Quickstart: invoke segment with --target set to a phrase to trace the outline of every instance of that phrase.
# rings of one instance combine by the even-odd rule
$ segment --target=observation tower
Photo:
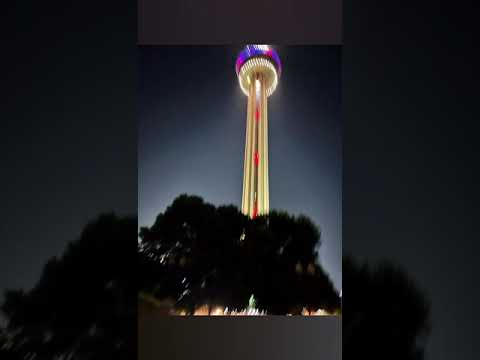
[[[240,53],[236,61],[236,71],[241,89],[248,98],[247,105],[246,134],[244,161],[242,212],[254,219],[258,215],[269,214],[269,187],[268,164],[268,129],[267,98],[272,95],[276,88],[281,74],[281,63],[277,52],[271,47],[267,45],[247,45]]]

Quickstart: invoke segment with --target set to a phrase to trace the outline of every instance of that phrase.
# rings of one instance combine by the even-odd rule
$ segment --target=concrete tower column
[[[248,98],[247,105],[245,150],[244,157],[243,191],[242,198],[242,212],[252,218],[269,213],[269,201],[268,134],[268,98],[274,91],[277,85],[279,75],[281,70],[281,66],[279,58],[275,51],[266,45],[252,45],[246,47],[237,60],[236,68],[241,88]]]
[[[247,107],[246,134],[244,165],[243,193],[242,202],[242,212],[252,217],[269,213],[269,190],[268,167],[268,134],[267,97],[264,76],[260,73],[255,73],[251,76]]]

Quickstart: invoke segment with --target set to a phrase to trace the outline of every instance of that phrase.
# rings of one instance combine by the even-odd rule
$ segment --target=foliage
[[[150,292],[159,298],[173,298],[179,306],[184,306],[192,310],[195,305],[206,304],[244,308],[253,292],[258,302],[258,307],[271,313],[285,314],[289,312],[300,312],[304,305],[313,310],[320,308],[332,310],[339,308],[339,297],[328,277],[316,262],[317,250],[320,245],[320,231],[306,216],[295,217],[283,212],[272,211],[268,216],[259,216],[252,220],[245,216],[234,206],[214,206],[195,196],[181,195],[163,213],[158,215],[154,224],[149,228],[141,228],[139,254],[141,279],[140,290]]]
[[[191,308],[196,304],[225,304],[243,309],[253,293],[257,307],[271,314],[295,313],[300,311],[299,305],[315,310],[320,307],[331,311],[340,308],[339,298],[327,276],[315,261],[320,243],[320,232],[308,218],[291,216],[283,212],[271,212],[268,217],[247,218],[232,206],[215,207],[196,197],[183,195],[177,198],[167,210],[158,216],[153,226],[140,230],[139,277],[135,271],[132,258],[136,252],[135,239],[137,224],[135,218],[120,218],[112,214],[102,215],[86,226],[79,239],[69,245],[62,257],[48,261],[37,284],[29,291],[9,290],[1,307],[8,321],[6,328],[0,330],[0,358],[8,360],[31,359],[128,359],[135,358],[137,283],[141,290],[154,295],[158,299],[173,299],[177,304]],[[347,256],[343,263],[343,279],[347,289],[343,311],[343,356],[347,359],[353,358],[418,360],[423,358],[425,342],[430,330],[430,307],[424,296],[404,271],[386,262],[376,266],[360,265]]]
[[[82,358],[80,359],[130,358],[135,355],[133,339],[136,337],[135,328],[136,319],[135,308],[136,301],[134,284],[135,274],[131,267],[135,246],[132,241],[135,237],[137,224],[135,218],[119,218],[111,213],[100,217],[86,226],[78,240],[69,244],[67,249],[61,258],[54,258],[47,262],[38,282],[33,289],[27,292],[16,290],[6,292],[2,309],[8,320],[3,339],[10,344],[7,352],[11,358],[29,359]]]
[[[391,359],[414,360],[423,358],[426,339],[430,331],[430,305],[413,281],[402,269],[387,262],[382,262],[373,267],[366,264],[359,265],[352,258],[347,256],[344,260],[342,269],[343,281],[346,285],[345,298],[343,305],[343,355],[345,359],[367,358],[372,359]]]

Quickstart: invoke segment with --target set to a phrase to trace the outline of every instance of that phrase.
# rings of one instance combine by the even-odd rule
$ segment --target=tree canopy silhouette
[[[214,207],[198,197],[184,195],[177,198],[165,212],[159,215],[151,228],[141,228],[139,249],[140,273],[138,278],[133,259],[137,249],[133,240],[137,231],[137,219],[118,217],[112,214],[102,215],[87,225],[78,239],[70,244],[62,256],[48,261],[37,284],[29,291],[11,290],[6,293],[1,309],[7,320],[6,329],[0,329],[0,358],[9,360],[28,359],[127,359],[135,357],[137,286],[159,298],[172,297],[178,305],[191,307],[199,303],[206,303],[245,307],[254,292],[257,305],[271,313],[285,314],[300,305],[314,309],[321,307],[332,310],[339,308],[339,298],[327,276],[315,261],[321,233],[305,216],[294,217],[282,212],[273,212],[267,217],[247,218],[233,206]],[[430,307],[424,296],[405,272],[389,263],[382,263],[377,266],[360,265],[346,256],[342,269],[346,292],[343,314],[343,357],[351,358],[419,360],[423,358],[425,341],[430,331]]]
[[[402,269],[387,262],[381,262],[375,266],[361,265],[354,261],[349,255],[343,259],[342,271],[345,293],[343,304],[343,355],[345,359],[353,359],[364,358],[369,359],[418,360],[423,359],[426,339],[430,332],[430,307],[429,303],[410,277]]]
[[[1,308],[8,321],[6,328],[1,337],[3,356],[8,356],[12,359],[40,359],[73,358],[92,359],[103,359],[107,358],[126,359],[135,356],[136,293],[134,263],[135,245],[133,240],[137,231],[137,223],[134,217],[121,218],[109,213],[101,216],[86,226],[78,240],[69,244],[61,258],[52,258],[45,266],[38,282],[30,291],[15,290],[7,291]]]
[[[139,259],[140,265],[140,290],[152,294],[158,298],[171,298],[178,305],[193,311],[194,305],[205,304],[244,308],[253,293],[258,301],[258,307],[274,314],[299,313],[303,307],[313,310],[321,308],[333,311],[340,309],[340,299],[330,280],[317,262],[317,250],[320,245],[320,230],[305,216],[294,217],[284,212],[271,211],[267,216],[259,216],[252,220],[243,214],[234,206],[212,206],[196,196],[181,195],[162,213],[158,215],[154,224],[140,229]]]

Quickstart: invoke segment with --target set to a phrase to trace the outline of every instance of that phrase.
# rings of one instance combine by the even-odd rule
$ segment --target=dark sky
[[[480,297],[477,272],[480,249],[480,229],[478,225],[479,184],[478,97],[478,58],[475,50],[473,26],[476,16],[467,14],[463,8],[446,4],[433,8],[428,4],[416,4],[416,12],[401,2],[380,4],[373,1],[349,2],[344,6],[345,41],[343,49],[344,69],[343,107],[345,123],[344,129],[343,236],[344,251],[372,262],[387,258],[405,269],[432,303],[432,333],[428,340],[426,359],[478,359],[480,352],[478,338],[478,305]],[[348,283],[344,294],[348,298]]]
[[[247,99],[240,90],[234,68],[235,59],[242,47],[187,47],[175,46],[153,47],[139,47],[138,124],[139,128],[138,181],[139,226],[151,226],[157,216],[181,193],[195,194],[214,204],[241,204],[243,161]],[[270,207],[308,216],[321,228],[323,243],[320,250],[320,261],[339,290],[342,286],[341,273],[342,234],[341,223],[342,176],[341,75],[341,46],[293,46],[276,48],[283,63],[283,72],[277,90],[269,99],[269,149]]]
[[[88,15],[92,10],[71,6],[63,12],[56,8],[47,12],[61,24],[51,28],[33,15],[35,11],[46,11],[44,6],[39,8],[22,11],[21,32],[4,43],[8,50],[2,56],[5,72],[2,81],[2,104],[0,153],[1,169],[0,183],[1,195],[0,218],[0,302],[5,288],[30,288],[37,282],[44,264],[53,256],[62,254],[68,242],[76,240],[87,222],[97,217],[100,213],[113,211],[120,215],[135,214],[137,209],[136,186],[137,152],[136,143],[135,100],[134,96],[136,59],[133,49],[135,29],[121,33],[118,28],[129,24],[129,19],[112,17],[110,26],[118,30],[114,34],[104,28],[104,18],[93,18],[85,31],[76,31],[86,25],[80,14]],[[62,36],[57,36],[58,29],[62,29]]]

